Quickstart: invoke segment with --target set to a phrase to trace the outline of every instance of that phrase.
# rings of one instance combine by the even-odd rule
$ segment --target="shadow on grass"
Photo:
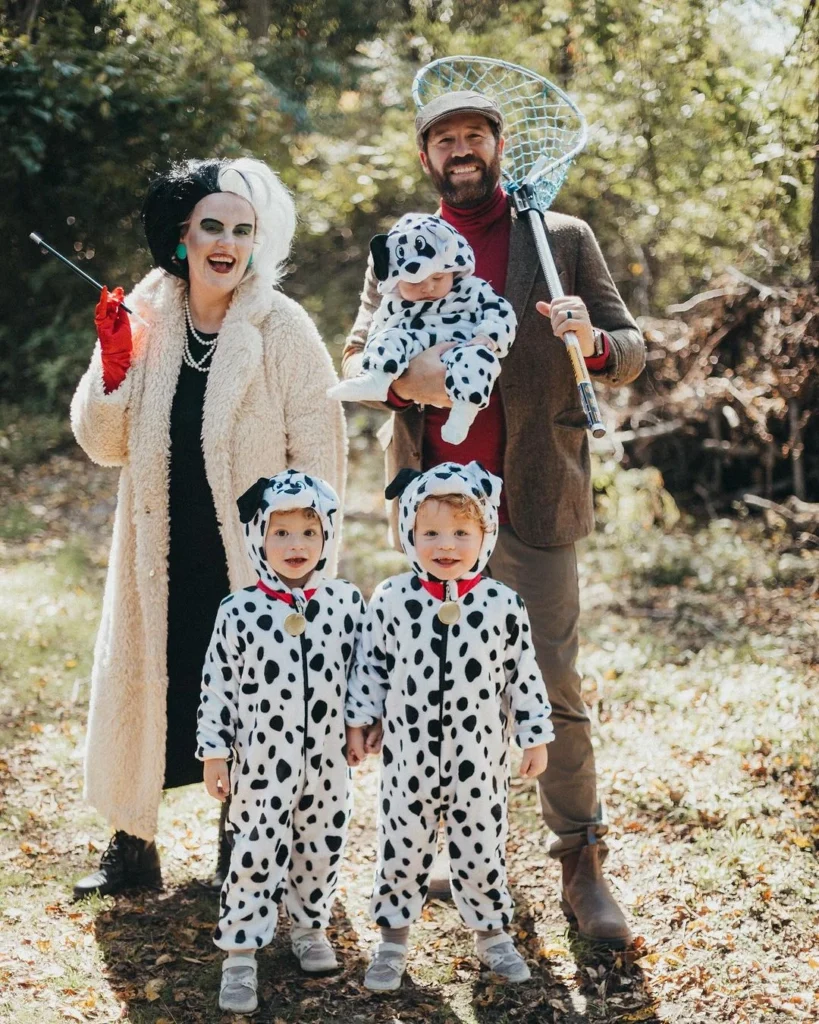
[[[104,960],[106,978],[119,999],[127,1006],[127,1018],[135,1024],[147,1024],[164,1019],[187,1024],[209,1024],[242,1020],[217,1008],[223,953],[212,944],[212,933],[218,913],[218,896],[194,881],[159,892],[145,891],[117,898],[114,906],[101,911],[95,919],[95,935]],[[341,903],[336,901],[328,934],[338,954],[341,970],[321,977],[303,974],[289,948],[289,922],[281,913],[278,933],[270,947],[258,953],[260,1008],[252,1017],[259,1024],[271,1024],[275,1021],[320,1023],[335,1019],[371,1024],[396,1020],[442,1022],[457,1018],[441,999],[439,988],[418,984],[407,978],[400,993],[379,997],[363,989],[362,982],[368,956]]]
[[[539,955],[539,941],[535,938],[536,924],[531,907],[516,890],[515,932],[531,936],[525,950],[532,973],[531,981],[520,985],[502,985],[492,973],[485,972],[473,987],[472,1005],[476,1020],[484,1024],[565,1024],[600,1024],[622,1020],[639,1020],[648,1024],[662,1024],[652,1011],[655,1003],[646,978],[635,959],[634,951],[615,952],[585,942],[573,931],[569,933],[568,946],[575,963],[577,988],[574,992],[556,975],[548,960]]]

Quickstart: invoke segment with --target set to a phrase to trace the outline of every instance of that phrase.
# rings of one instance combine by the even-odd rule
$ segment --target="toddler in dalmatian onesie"
[[[281,895],[290,918],[292,948],[306,971],[324,971],[338,966],[326,934],[349,817],[349,771],[345,758],[344,702],[348,675],[364,611],[360,591],[348,581],[323,578],[325,570],[335,562],[334,522],[340,501],[328,483],[290,469],[268,479],[261,479],[238,500],[249,556],[260,577],[256,585],[233,593],[221,603],[204,667],[197,737],[197,756],[205,762],[205,783],[211,795],[223,801],[230,792],[227,829],[232,838],[230,869],[221,892],[219,922],[214,934],[215,944],[229,953],[223,965],[220,1008],[248,1013],[257,1006],[255,950],[268,944],[275,933]]]
[[[375,235],[370,245],[379,291],[384,297],[374,316],[363,352],[362,374],[328,388],[328,396],[346,401],[386,400],[391,383],[404,372],[413,358],[439,342],[458,343],[441,356],[446,367],[445,388],[453,406],[440,434],[449,444],[461,444],[478,412],[488,405],[490,394],[500,371],[500,359],[506,355],[514,338],[517,320],[510,304],[485,281],[474,276],[475,262],[473,251],[464,237],[439,216],[413,213],[403,216],[387,235]]]
[[[510,732],[524,751],[520,774],[532,777],[546,769],[546,745],[554,736],[546,687],[535,660],[528,615],[520,597],[506,585],[481,575],[495,546],[501,481],[474,461],[466,466],[446,462],[425,473],[403,469],[387,490],[388,498],[400,493],[399,528],[401,543],[413,570],[386,580],[376,588],[367,611],[348,686],[346,709],[348,759],[352,765],[382,744],[379,833],[380,850],[370,910],[383,935],[365,977],[365,985],[376,992],[398,989],[405,968],[408,928],[421,911],[436,850],[439,820],[445,821],[453,895],[464,923],[475,932],[479,959],[510,981],[525,981],[530,971],[505,931],[514,910],[507,883],[505,859]]]

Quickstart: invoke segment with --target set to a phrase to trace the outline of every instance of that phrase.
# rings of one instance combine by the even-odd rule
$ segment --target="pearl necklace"
[[[204,339],[193,326],[188,297],[186,293],[184,302],[185,306],[186,325],[190,333],[206,350],[202,357],[198,361],[193,357],[190,347],[187,332],[186,334],[183,352],[183,359],[186,365],[200,372],[207,373],[210,367],[208,360],[212,357],[214,349],[218,340],[218,335],[211,340]]]

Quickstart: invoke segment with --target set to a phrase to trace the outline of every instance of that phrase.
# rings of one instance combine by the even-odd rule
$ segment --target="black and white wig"
[[[188,261],[176,259],[176,249],[180,239],[180,227],[188,221],[195,206],[207,195],[223,192],[239,195],[250,203],[256,215],[253,260],[245,275],[245,279],[252,276],[272,286],[280,281],[289,252],[296,224],[295,207],[290,194],[277,175],[263,162],[251,158],[190,160],[176,165],[150,183],[140,215],[155,264],[170,274],[188,281]]]

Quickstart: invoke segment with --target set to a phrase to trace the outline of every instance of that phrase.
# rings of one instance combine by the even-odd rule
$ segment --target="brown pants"
[[[549,746],[548,768],[538,779],[544,820],[558,838],[549,851],[553,857],[559,857],[586,843],[589,827],[601,838],[607,831],[597,793],[595,759],[591,739],[590,721],[580,691],[580,677],[576,668],[578,644],[579,592],[575,548],[573,544],[540,549],[531,547],[520,540],[509,525],[500,526],[498,541],[488,567],[489,574],[518,592],[524,601],[530,618],[537,661],[545,680],[552,711],[555,739]]]

